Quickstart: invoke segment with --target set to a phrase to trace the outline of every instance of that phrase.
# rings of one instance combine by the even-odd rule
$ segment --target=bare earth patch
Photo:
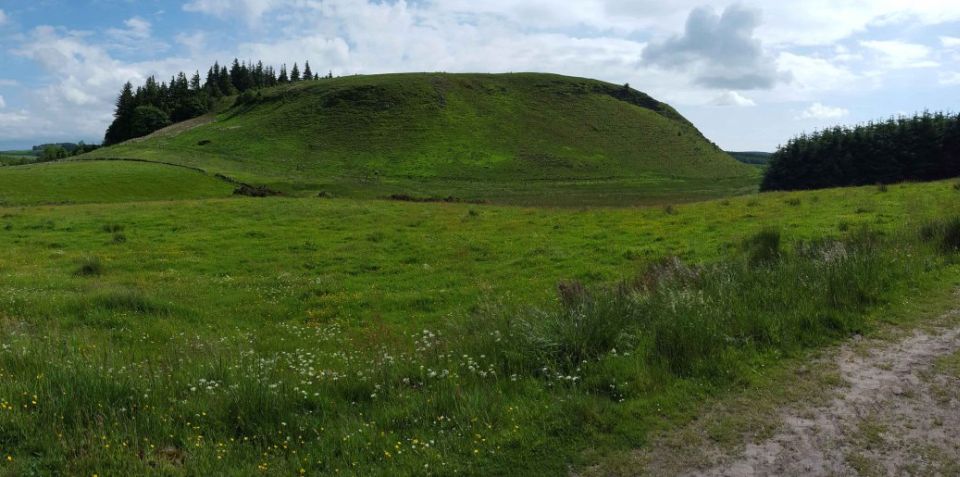
[[[841,377],[847,385],[840,390],[831,390],[837,395],[826,404],[789,410],[782,414],[782,426],[773,437],[758,443],[748,443],[742,457],[705,470],[688,472],[687,475],[710,476],[794,475],[956,475],[960,470],[960,391],[960,378],[945,372],[937,372],[937,359],[955,354],[960,347],[960,327],[926,332],[920,331],[900,342],[875,347],[860,343],[842,347],[836,358]]]
[[[771,437],[755,442],[746,442],[741,454],[731,460],[715,455],[716,465],[703,469],[677,469],[681,475],[720,476],[804,475],[809,476],[854,475],[960,475],[960,374],[944,363],[953,363],[960,352],[960,326],[917,331],[905,339],[892,343],[875,340],[857,340],[841,347],[832,358],[843,384],[823,391],[828,398],[816,403],[793,405],[780,411],[780,426]]]
[[[662,435],[650,445],[620,461],[586,470],[583,475],[679,475],[708,477],[773,476],[813,476],[960,475],[960,310],[934,321],[941,323],[892,340],[856,339],[828,352],[786,379],[789,390],[750,393],[714,408],[685,428]]]

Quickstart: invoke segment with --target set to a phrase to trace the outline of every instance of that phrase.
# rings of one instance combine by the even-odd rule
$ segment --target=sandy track
[[[781,411],[781,425],[773,437],[758,443],[748,442],[742,455],[709,469],[680,472],[684,475],[703,476],[761,476],[774,475],[803,476],[860,475],[960,475],[960,376],[937,371],[935,364],[939,358],[949,356],[960,350],[960,328],[941,328],[930,331],[918,331],[904,340],[892,344],[878,341],[851,343],[840,348],[834,358],[845,385],[836,389],[824,389],[835,397],[820,404],[800,405]]]

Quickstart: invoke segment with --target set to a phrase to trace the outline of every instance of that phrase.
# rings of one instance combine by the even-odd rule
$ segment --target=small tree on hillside
[[[294,63],[290,75],[290,80],[293,82],[299,81],[301,78],[299,69],[297,63]]]
[[[305,80],[309,80],[314,78],[313,72],[312,72],[308,61],[306,61],[305,64],[303,74],[303,79]]]

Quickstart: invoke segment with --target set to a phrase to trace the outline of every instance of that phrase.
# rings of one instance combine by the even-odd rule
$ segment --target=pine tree
[[[201,90],[201,78],[198,69],[191,78],[189,87],[191,91],[197,92]]]
[[[223,95],[219,88],[219,67],[211,67],[208,71],[205,82],[203,87],[211,97],[217,98]]]
[[[303,73],[303,79],[308,80],[310,80],[314,78],[313,72],[311,70],[309,63],[310,62],[306,60]]]
[[[220,68],[220,72],[218,76],[218,86],[222,94],[226,96],[230,96],[236,94],[236,90],[233,85],[230,78],[229,73],[225,66]]]
[[[290,76],[290,81],[292,82],[296,82],[300,80],[301,79],[300,74],[300,72],[296,62],[295,62],[292,68]]]
[[[117,100],[114,116],[114,120],[105,133],[104,145],[110,145],[118,143],[130,138],[130,130],[133,112],[136,107],[132,84],[130,82],[126,82],[123,87],[122,91]]]
[[[281,67],[278,79],[278,83],[280,84],[284,84],[289,82],[290,81],[288,76],[287,73],[285,64],[284,63]]]

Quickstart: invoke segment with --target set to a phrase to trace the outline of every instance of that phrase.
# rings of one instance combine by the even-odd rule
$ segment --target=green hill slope
[[[398,74],[352,77],[306,82],[265,90],[215,115],[177,125],[144,138],[96,151],[92,157],[153,159],[198,167],[248,182],[264,184],[292,193],[326,191],[344,195],[381,197],[395,193],[521,203],[561,202],[582,203],[616,203],[661,198],[696,198],[752,189],[757,179],[755,170],[739,163],[705,139],[696,128],[669,106],[633,89],[592,80],[543,74]]]

